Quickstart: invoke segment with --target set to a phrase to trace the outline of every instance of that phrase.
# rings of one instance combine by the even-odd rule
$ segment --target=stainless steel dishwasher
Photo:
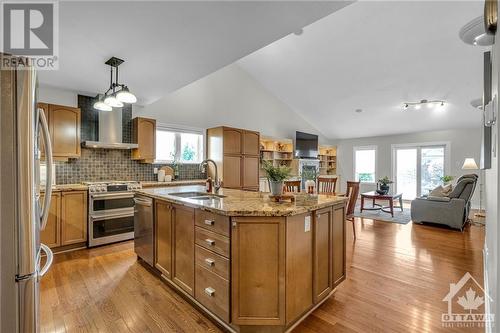
[[[154,265],[154,249],[153,226],[153,200],[149,197],[135,195],[134,200],[135,204],[134,213],[134,246],[136,255],[152,266]]]

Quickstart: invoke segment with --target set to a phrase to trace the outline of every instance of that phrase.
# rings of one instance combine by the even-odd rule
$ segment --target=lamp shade
[[[479,169],[474,158],[466,158],[464,161],[462,168],[462,169],[467,170],[475,170]]]

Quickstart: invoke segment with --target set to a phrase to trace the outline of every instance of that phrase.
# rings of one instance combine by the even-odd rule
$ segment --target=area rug
[[[379,210],[364,210],[361,214],[359,205],[357,205],[353,215],[357,217],[367,218],[376,220],[380,221],[396,223],[401,224],[406,224],[411,221],[410,208],[404,208],[402,212],[399,208],[394,208],[394,217],[391,216],[390,213],[383,212]],[[372,208],[369,205],[368,208]]]

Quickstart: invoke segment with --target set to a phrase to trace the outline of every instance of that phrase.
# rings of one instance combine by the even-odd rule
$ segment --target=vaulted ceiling
[[[482,14],[482,1],[361,1],[348,6],[306,27],[301,35],[293,34],[269,45],[238,61],[241,66],[269,90],[329,138],[351,138],[444,129],[478,127],[481,121],[480,112],[470,106],[470,101],[482,96],[482,63],[484,48],[466,45],[458,37],[459,30],[465,23]],[[418,101],[422,99],[444,99],[447,103],[443,110],[423,108],[419,110],[402,111],[402,102],[407,101]],[[363,109],[358,114],[355,109]]]
[[[59,71],[41,71],[39,75],[42,84],[93,94],[104,91],[109,84],[109,68],[103,63],[113,55],[126,61],[120,68],[120,77],[139,98],[139,103],[148,104],[237,60],[242,57],[342,8],[350,3],[341,1],[278,1],[274,2],[260,1],[252,2],[222,1],[60,1],[59,6]]]

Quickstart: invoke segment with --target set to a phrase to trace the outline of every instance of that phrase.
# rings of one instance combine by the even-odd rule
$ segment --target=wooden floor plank
[[[468,328],[451,330],[441,326],[441,315],[447,308],[442,299],[448,291],[450,283],[458,281],[466,272],[470,272],[478,281],[483,282],[482,251],[484,240],[484,228],[476,226],[468,227],[462,232],[432,226],[408,224],[402,225],[366,219],[356,219],[357,238],[354,242],[348,227],[347,254],[347,278],[334,295],[315,311],[293,331],[302,333],[403,332],[478,332],[482,330]],[[52,268],[42,281],[41,294],[42,303],[41,332],[152,332],[221,332],[212,322],[136,261],[132,241],[97,248],[57,254]]]

